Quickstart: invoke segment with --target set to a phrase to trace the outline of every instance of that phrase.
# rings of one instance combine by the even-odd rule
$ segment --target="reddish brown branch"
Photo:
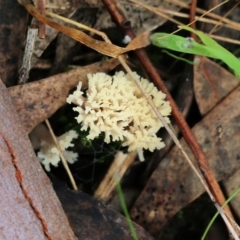
[[[190,23],[193,23],[189,26],[191,27],[195,29],[196,29],[195,15],[196,15],[197,0],[192,0],[190,8]],[[193,33],[191,33],[192,38],[196,41],[198,41],[198,40],[197,36]]]
[[[45,0],[37,0],[36,2],[36,6],[38,10],[41,15],[45,16]],[[38,34],[39,38],[44,39],[45,37],[45,24],[41,22],[39,22],[39,29]]]
[[[152,80],[157,87],[167,95],[166,99],[170,102],[172,109],[172,114],[178,126],[190,148],[198,163],[202,173],[214,196],[220,205],[221,205],[225,202],[225,198],[210,166],[199,144],[196,139],[177,106],[158,74],[156,70],[151,63],[146,53],[143,49],[140,49],[135,51],[138,58],[145,70]],[[109,12],[113,20],[120,28],[125,34],[131,37],[131,39],[135,38],[135,35],[129,25],[127,20],[123,18],[123,17],[118,10],[116,4],[111,0],[102,0],[102,1]],[[225,210],[231,217],[232,215],[230,210],[228,206]]]

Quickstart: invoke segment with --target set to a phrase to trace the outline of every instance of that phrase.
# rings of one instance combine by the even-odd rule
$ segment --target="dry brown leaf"
[[[87,74],[91,73],[102,72],[107,72],[115,68],[119,63],[117,59],[109,59],[111,60],[98,62],[87,66],[75,69],[65,73],[60,74],[38,81],[22,85],[15,86],[8,89],[9,93],[16,108],[19,113],[21,121],[24,125],[26,131],[29,133],[35,126],[51,116],[56,110],[66,103],[66,97],[68,96],[69,90],[76,86],[80,80],[83,82],[83,87],[87,87]]]
[[[187,163],[178,149],[175,146],[172,151],[165,157],[153,174],[144,190],[136,202],[131,212],[132,219],[142,226],[152,234],[156,235],[163,225],[177,212],[204,192],[204,189],[196,176]],[[240,168],[239,153],[239,148],[238,144],[240,141],[239,127],[240,117],[240,87],[238,87],[206,116],[201,122],[194,126],[193,132],[205,153],[216,176],[217,180],[222,180],[233,173]],[[223,139],[219,142],[217,127],[220,125],[224,126],[224,134]],[[181,143],[191,159],[194,159],[191,152],[182,138]]]
[[[198,55],[197,59],[201,61],[199,64],[194,65],[194,88],[196,100],[198,104],[201,114],[205,115],[228,94],[237,86],[240,84],[236,77],[220,66],[216,63],[212,61],[205,57],[199,57]]]
[[[220,66],[206,58],[201,58],[201,63],[195,67],[195,77],[194,81],[195,89],[195,94],[198,105],[200,110],[203,115],[211,109],[236,87],[240,83],[238,79],[226,70],[220,67]],[[240,179],[240,171],[238,170],[222,182],[222,184],[228,196],[229,196],[239,187]],[[240,217],[240,195],[238,194],[230,203],[231,206],[236,214]],[[225,126],[221,123],[218,127],[223,132],[219,132],[219,140],[224,146],[225,140]],[[222,114],[225,115],[224,111]],[[231,151],[231,149],[228,150]]]
[[[92,38],[83,32],[80,31],[73,28],[62,25],[59,24],[45,17],[39,13],[33,5],[28,3],[29,2],[25,0],[19,0],[19,3],[23,5],[29,13],[42,23],[46,24],[52,27],[65,34],[79,42],[99,52],[100,53],[114,58],[127,52],[147,46],[149,43],[149,38],[148,40],[149,33],[145,33],[141,35],[140,35],[131,41],[129,45],[125,48],[122,48],[107,42],[97,40]]]
[[[0,239],[18,239],[22,240],[29,239],[58,239],[67,240],[76,239],[65,214],[48,178],[44,172],[33,150],[25,130],[22,126],[18,115],[6,88],[0,80],[0,165],[0,182],[1,180],[0,188],[1,196],[0,200],[1,208],[1,224]]]

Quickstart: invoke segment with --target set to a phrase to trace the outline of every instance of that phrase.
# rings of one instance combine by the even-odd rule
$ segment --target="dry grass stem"
[[[215,24],[215,25],[211,31],[210,30],[210,34],[214,32],[218,29],[219,29],[219,27],[223,21],[225,19],[226,19],[229,14],[238,6],[240,2],[237,2],[221,19],[220,18],[217,24]],[[240,28],[236,29],[236,30],[240,30],[238,29]]]
[[[103,32],[96,30],[85,25],[72,20],[59,15],[55,14],[51,12],[46,11],[46,15],[51,17],[56,18],[65,22],[72,25],[84,30],[91,31],[91,32],[96,34],[97,35],[101,36],[107,43],[108,41],[108,39],[107,35]]]
[[[71,183],[74,190],[78,190],[77,186],[70,170],[67,162],[64,156],[63,155],[63,154],[58,141],[54,133],[48,120],[47,118],[45,121],[48,128],[51,134],[55,144],[59,152],[60,157],[62,161],[64,167],[69,177]]]
[[[218,25],[222,27],[226,27],[231,29],[238,30],[240,29],[240,23],[239,26],[226,25],[226,23],[221,22],[219,23],[218,21],[207,18],[203,18],[200,16],[198,16],[194,18],[198,21],[199,21],[207,23],[214,24]],[[207,35],[211,37],[220,41],[228,42],[234,44],[240,45],[240,41],[239,40],[235,40],[230,38],[224,37],[219,36],[208,33],[204,33]],[[174,11],[168,10],[164,10],[164,12],[171,14],[177,13],[174,15],[185,18],[189,18],[189,14],[182,13],[178,13]],[[163,11],[162,9],[159,11]],[[183,25],[182,22],[181,25]]]
[[[208,11],[198,8],[196,8],[196,12],[200,14],[204,14],[201,16],[205,15],[203,16],[207,15],[207,16],[217,20],[221,21],[225,23],[229,26],[231,25],[232,27],[234,26],[236,28],[240,29],[240,23],[238,23],[234,21],[230,20],[226,18],[221,18],[223,17],[216,14],[209,12],[213,10],[214,9],[211,9]],[[186,4],[178,0],[165,0],[167,1],[175,4],[181,7],[189,9],[190,7]],[[226,1],[220,4],[224,4],[229,1]]]
[[[233,29],[238,30],[240,29],[240,24],[235,22],[231,21],[228,23],[224,22],[226,18],[224,18],[215,14],[213,14],[214,16],[218,21],[207,18],[202,17],[206,15],[210,16],[211,15],[210,11],[212,11],[217,7],[218,7],[227,2],[228,1],[225,1],[217,6],[213,9],[212,9],[208,11],[201,10],[203,11],[203,15],[198,17],[195,17],[195,20],[187,25],[188,26],[197,21],[200,21],[208,23],[216,24]],[[183,25],[183,23],[179,22],[166,14],[170,14],[186,18],[189,18],[189,14],[179,13],[169,10],[161,8],[152,7],[141,3],[135,0],[130,0],[131,2],[148,10],[155,13],[155,14],[160,16],[178,25]],[[206,34],[213,38],[218,40],[235,44],[240,45],[240,41],[228,38],[215,35],[210,35],[212,34],[204,33]],[[174,32],[170,34],[173,34],[177,32],[180,31],[179,29]]]
[[[19,0],[19,3],[23,5],[28,12],[39,21],[50,26],[67,35],[77,41],[95,50],[104,55],[116,58],[120,55],[133,50],[147,46],[149,43],[149,38],[148,40],[149,33],[145,33],[139,36],[133,40],[124,48],[117,46],[106,41],[100,41],[93,38],[81,31],[59,24],[40,14],[34,6],[27,1]]]

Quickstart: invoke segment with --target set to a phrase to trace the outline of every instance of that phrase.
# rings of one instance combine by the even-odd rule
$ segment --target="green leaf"
[[[204,44],[197,43],[194,39],[190,38],[186,38],[176,35],[164,33],[155,33],[149,37],[154,45],[163,48],[180,52],[199,55],[212,58],[221,60],[232,69],[237,77],[240,77],[240,60],[236,57],[230,52],[219,44],[214,40],[202,32],[197,30],[192,29],[191,27],[185,26],[179,26],[179,28],[189,31],[197,35],[201,40]]]

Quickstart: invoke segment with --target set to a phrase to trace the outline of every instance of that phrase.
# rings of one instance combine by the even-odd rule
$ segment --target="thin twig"
[[[32,66],[31,65],[31,61],[34,50],[34,47],[38,31],[38,29],[33,25],[29,26],[28,28],[26,42],[25,47],[23,59],[21,67],[19,71],[19,79],[18,83],[21,84],[25,84],[29,77],[29,73]]]
[[[236,10],[236,8],[239,4],[240,2],[237,2],[227,13],[223,16],[221,20],[219,20],[217,24],[211,29],[210,34],[216,31],[217,30],[219,30],[219,27],[223,21],[223,19],[225,19],[235,8]],[[238,28],[237,30],[239,30]]]
[[[174,11],[158,7],[158,8],[150,6],[147,5],[139,2],[136,2],[136,0],[129,0],[134,4],[149,10],[157,15],[162,17],[178,25],[184,25],[182,22],[178,21],[173,18],[166,15],[167,14],[169,14],[177,16],[184,18],[189,18],[189,14],[181,13]],[[209,15],[213,14],[214,18],[219,20],[222,19],[221,22],[207,18],[205,18],[202,16],[196,16],[192,23],[198,21],[206,22],[207,23],[218,24],[218,25],[233,29],[238,30],[240,29],[240,24],[236,22],[230,21],[229,23],[225,23],[226,18],[224,19],[223,19],[219,16],[208,11],[203,11],[202,9],[204,15]],[[215,39],[222,41],[240,45],[240,41],[229,38],[217,36],[218,35],[211,35],[207,33],[204,33]],[[180,31],[178,30],[173,33]]]
[[[56,18],[65,22],[73,25],[81,29],[83,29],[91,31],[91,32],[96,34],[100,36],[107,42],[109,42],[109,40],[107,36],[104,32],[99,31],[92,28],[88,27],[85,25],[72,20],[61,16],[48,11],[46,11],[46,15],[49,16]]]
[[[147,5],[139,2],[136,0],[129,0],[130,2],[135,3],[135,4],[143,7],[144,8],[156,13],[157,14],[160,12],[154,9],[154,8]],[[203,17],[208,14],[215,9],[223,5],[230,0],[227,0],[223,1],[224,2],[218,4],[218,5],[207,11],[205,11],[205,13],[201,15],[203,16],[201,17]],[[196,19],[194,20],[185,26],[189,26],[193,24],[198,20]],[[178,24],[178,25],[181,25],[181,23],[179,24],[179,22],[174,19],[172,20],[170,21],[172,21]],[[179,29],[175,31],[170,34],[174,34],[180,31],[182,29]],[[117,15],[119,16],[123,19],[120,20],[123,20],[124,19],[120,13]],[[158,14],[163,16],[163,15],[167,16],[166,14],[160,13],[161,14]],[[114,9],[117,11],[118,11],[116,6]],[[167,20],[170,17],[166,17]],[[129,30],[130,31],[132,31],[130,27]],[[121,25],[122,25],[120,21],[119,23]],[[135,37],[133,39],[136,37],[134,33],[133,33]],[[170,19],[172,19],[171,17]],[[121,26],[120,27],[121,29]]]
[[[198,8],[196,8],[197,13],[207,15],[207,16],[212,18],[215,19],[219,20],[229,25],[234,26],[239,29],[240,27],[240,23],[236,22],[226,18],[222,19],[222,16],[220,16],[214,13]],[[175,0],[165,0],[167,1],[175,4],[183,8],[185,8],[189,9],[189,8],[188,4],[181,2],[183,1]],[[226,2],[228,2],[229,1],[226,1],[222,3],[224,4]]]
[[[207,17],[197,16],[196,14],[195,18],[198,22],[202,22],[206,23],[217,24],[217,25],[232,29],[237,30],[239,30],[240,25],[240,23],[238,27],[234,25],[230,25],[226,23],[222,22],[224,21],[219,22],[219,20],[215,20]],[[184,13],[175,11],[162,8],[158,8],[158,11],[161,12],[166,12],[164,13],[168,14],[183,18],[189,18],[190,15],[188,13]],[[183,23],[182,24],[183,26]]]
[[[196,29],[196,23],[195,19],[196,13],[197,0],[192,0],[191,2],[190,11],[190,15],[189,20],[191,24],[189,26],[193,28],[194,29]],[[191,33],[191,37],[196,41],[198,41],[199,40],[197,36],[195,35],[197,34]]]
[[[36,6],[40,13],[41,14],[44,16],[45,14],[45,0],[36,0]],[[38,34],[39,38],[44,39],[45,37],[45,24],[41,22],[39,22],[39,29]]]
[[[221,213],[222,217],[226,220],[220,206],[225,202],[225,198],[218,183],[210,166],[200,146],[192,132],[171,96],[158,74],[156,70],[152,65],[147,55],[143,49],[134,50],[141,63],[157,87],[161,90],[167,95],[166,99],[170,102],[172,109],[172,114],[177,124],[185,139],[193,153],[199,165],[201,171],[206,181],[209,186],[209,193],[212,200],[214,204]],[[108,10],[111,16],[114,21],[126,35],[130,36],[132,39],[136,36],[130,28],[125,28],[123,24],[126,21],[120,13],[117,8],[114,2],[109,0],[102,0],[102,1]],[[233,218],[229,207],[225,208],[228,215]],[[228,226],[231,225],[227,219],[226,225]],[[156,115],[161,119],[160,113]],[[165,126],[167,130],[172,131],[166,126]],[[176,137],[174,138],[177,144],[177,140],[178,141]],[[215,197],[218,200],[215,203]],[[202,183],[205,181],[201,178]],[[154,109],[154,104],[152,105],[153,109]],[[231,231],[232,227],[229,228]]]
[[[47,118],[45,121],[45,122],[50,132],[59,152],[59,154],[65,169],[69,177],[71,183],[74,190],[78,190],[77,186],[70,170],[68,166],[68,164],[64,156],[63,155],[61,148],[57,139],[54,133],[48,120]]]

